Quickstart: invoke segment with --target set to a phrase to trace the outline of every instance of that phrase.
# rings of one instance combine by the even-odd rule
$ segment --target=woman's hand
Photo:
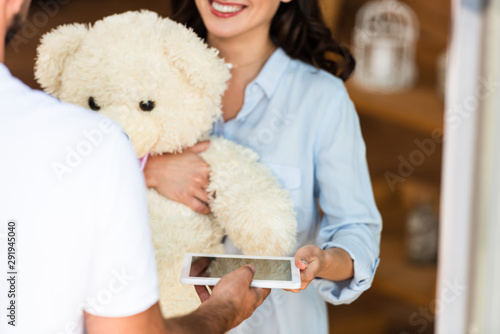
[[[308,245],[299,249],[295,255],[295,265],[300,269],[301,281],[302,283],[300,289],[288,290],[296,293],[306,288],[314,278],[318,276],[322,278],[334,281],[339,281],[352,278],[354,274],[353,261],[348,253],[344,250],[340,248],[332,248],[325,250],[323,250],[314,245]]]
[[[150,188],[155,188],[160,194],[169,199],[186,205],[195,211],[204,214],[210,214],[210,209],[208,205],[210,200],[206,191],[209,184],[210,167],[198,154],[205,151],[210,145],[210,141],[203,141],[189,148],[178,154],[166,154],[159,156],[150,156],[144,170],[144,174],[147,186]]]

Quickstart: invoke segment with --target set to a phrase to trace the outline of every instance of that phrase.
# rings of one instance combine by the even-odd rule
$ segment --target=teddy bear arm
[[[212,138],[210,148],[200,155],[211,165],[210,185],[208,191],[212,193],[214,198],[210,206],[215,219],[226,232],[236,246],[242,250],[244,254],[255,255],[282,256],[291,251],[296,239],[296,221],[293,202],[287,191],[282,188],[278,181],[267,167],[258,162],[258,156],[251,150],[222,138]]]

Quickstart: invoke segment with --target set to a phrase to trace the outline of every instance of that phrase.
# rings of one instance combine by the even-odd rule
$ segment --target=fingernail
[[[256,271],[255,268],[252,264],[248,264],[247,267],[253,272],[254,276]]]
[[[307,268],[308,265],[308,262],[304,260],[302,260],[303,264],[304,262]]]

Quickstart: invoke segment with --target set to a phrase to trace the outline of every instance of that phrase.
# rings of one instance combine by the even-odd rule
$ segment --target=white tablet
[[[256,287],[268,288],[297,289],[301,287],[300,271],[295,265],[295,261],[293,257],[273,257],[219,254],[200,254],[186,253],[184,259],[181,275],[181,283],[197,285],[216,285],[222,276],[247,264],[252,264],[256,270],[251,286]]]

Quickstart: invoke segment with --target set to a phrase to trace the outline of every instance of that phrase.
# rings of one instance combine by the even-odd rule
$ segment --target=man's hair
[[[329,72],[345,81],[353,73],[355,66],[355,60],[349,51],[332,38],[331,34],[322,17],[318,0],[294,0],[288,3],[281,3],[271,25],[271,39],[292,58],[297,59]],[[200,37],[206,39],[207,31],[195,4],[194,0],[171,0],[172,19],[192,28]]]
[[[8,44],[15,36],[20,30],[22,27],[24,23],[24,21],[23,17],[21,13],[17,13],[13,18],[11,25],[8,27],[5,39],[5,44]]]

